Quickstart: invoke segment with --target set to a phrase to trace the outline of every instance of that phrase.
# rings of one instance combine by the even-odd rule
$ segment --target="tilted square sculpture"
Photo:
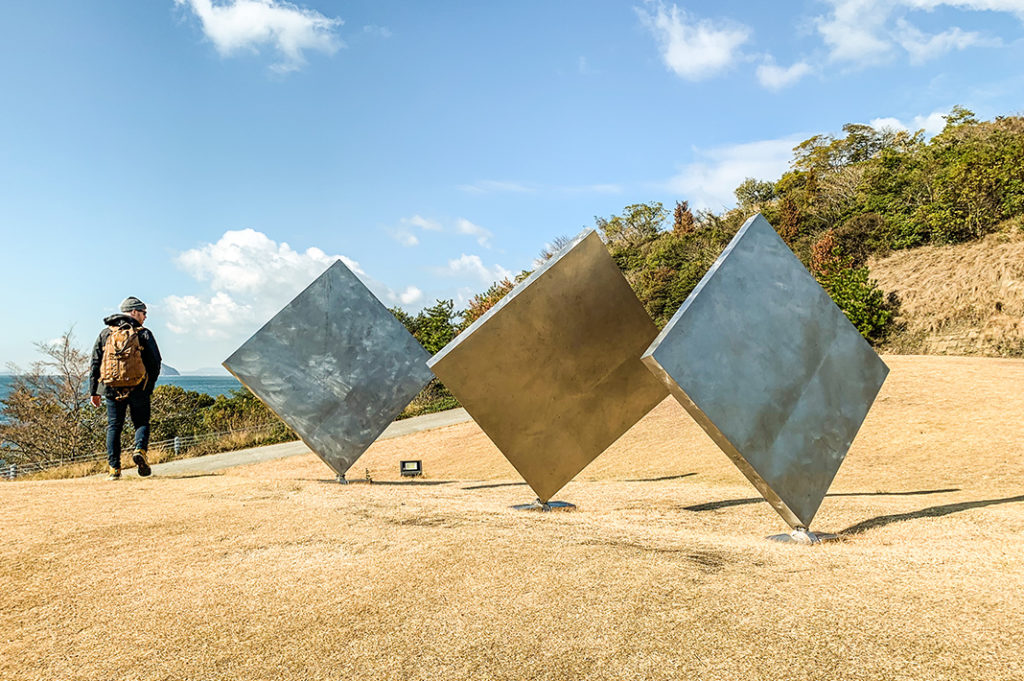
[[[299,435],[314,453],[341,477],[433,376],[425,364],[429,355],[395,317],[339,259],[230,356],[223,365]]]
[[[682,405],[787,522],[796,529],[808,528],[887,374],[888,368],[763,217],[757,215],[747,221],[643,356],[643,361],[659,376]]]
[[[538,500],[544,503],[667,395],[668,391],[639,361],[642,353],[658,332],[595,232],[587,231],[540,267],[427,363],[537,494]]]

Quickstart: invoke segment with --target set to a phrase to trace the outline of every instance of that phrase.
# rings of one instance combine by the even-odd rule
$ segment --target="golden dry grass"
[[[763,535],[785,530],[780,519],[673,401],[663,403],[557,496],[578,504],[576,512],[541,514],[511,511],[509,505],[531,500],[529,491],[472,422],[375,444],[349,477],[369,472],[377,484],[332,485],[330,471],[311,454],[199,477],[7,483],[0,486],[0,679],[789,679],[1022,679],[1024,671],[1024,360],[887,356],[892,373],[816,519],[816,528],[842,533],[838,543],[812,547],[768,543]],[[396,473],[401,458],[422,458],[428,478],[401,482]]]
[[[899,251],[871,264],[871,275],[884,291],[895,291],[901,298],[901,320],[906,322],[906,330],[894,338],[891,344],[896,351],[917,353],[1001,356],[1024,356],[1024,231],[1008,225],[1005,230],[972,243],[947,246],[930,246]]]

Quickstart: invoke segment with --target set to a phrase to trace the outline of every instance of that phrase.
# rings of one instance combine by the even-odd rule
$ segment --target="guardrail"
[[[7,463],[0,465],[0,479],[13,480],[22,476],[76,463],[99,461],[106,461],[106,452],[99,452],[38,462]],[[173,450],[175,455],[199,443],[217,439],[236,434],[265,432],[281,425],[277,423],[270,423],[250,428],[213,432],[195,435],[177,436],[173,438],[150,442],[150,450],[156,449]]]

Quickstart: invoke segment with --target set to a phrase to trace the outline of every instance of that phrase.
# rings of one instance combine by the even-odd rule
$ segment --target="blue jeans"
[[[140,390],[132,390],[125,399],[118,401],[106,397],[107,419],[107,426],[106,441],[109,467],[121,469],[121,438],[126,416],[129,411],[135,430],[135,449],[147,450],[149,443],[150,417],[151,409],[150,394]]]

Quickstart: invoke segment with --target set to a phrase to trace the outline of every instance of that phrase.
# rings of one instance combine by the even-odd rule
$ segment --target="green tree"
[[[773,182],[762,181],[747,177],[734,191],[739,207],[743,212],[758,212],[775,198],[775,186]]]
[[[625,207],[621,216],[614,215],[607,219],[599,217],[595,217],[596,226],[606,242],[612,246],[633,246],[657,237],[668,217],[668,213],[660,202],[632,204]]]
[[[426,308],[417,315],[414,335],[427,352],[433,355],[439,351],[455,337],[457,330],[459,313],[455,312],[453,300],[442,300],[438,299],[434,305]]]

